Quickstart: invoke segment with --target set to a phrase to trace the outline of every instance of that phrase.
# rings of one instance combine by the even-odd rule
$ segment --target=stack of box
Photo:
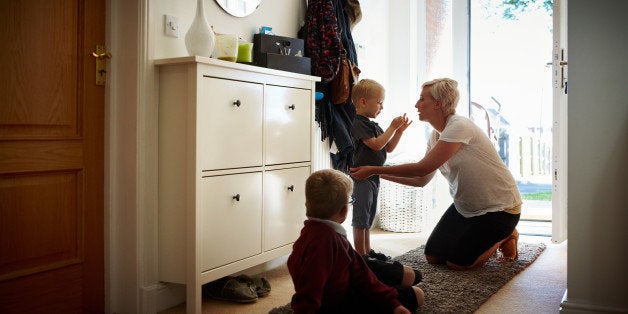
[[[255,34],[253,47],[254,51],[254,61],[257,66],[304,74],[311,75],[311,67],[310,58],[304,56],[304,40],[295,38],[264,34]]]

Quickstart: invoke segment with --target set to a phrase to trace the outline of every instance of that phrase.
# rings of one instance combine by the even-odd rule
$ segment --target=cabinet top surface
[[[188,56],[184,57],[157,59],[154,62],[154,66],[184,65],[182,64],[202,64],[226,68],[230,68],[236,70],[246,71],[267,74],[308,80],[315,81],[320,81],[320,77],[313,76],[290,72],[243,64],[216,59],[198,56]]]

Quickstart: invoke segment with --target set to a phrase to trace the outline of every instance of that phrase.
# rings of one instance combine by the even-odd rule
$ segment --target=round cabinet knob
[[[236,195],[231,198],[235,200],[237,201],[240,201],[240,194],[236,194]]]
[[[295,110],[295,105],[293,104],[287,107],[290,108],[288,109]]]
[[[235,101],[234,100],[233,105],[234,105],[238,107],[242,106],[241,105],[241,101],[239,99]]]
[[[291,191],[294,191],[294,185],[290,185],[287,189]]]

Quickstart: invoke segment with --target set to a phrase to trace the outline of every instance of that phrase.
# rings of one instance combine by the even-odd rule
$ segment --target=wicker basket
[[[381,180],[379,194],[379,222],[382,229],[395,232],[422,232],[426,210],[426,194],[424,188],[412,187],[399,184],[385,180]]]

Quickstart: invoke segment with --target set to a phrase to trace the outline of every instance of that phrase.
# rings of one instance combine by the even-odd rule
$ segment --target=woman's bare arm
[[[419,177],[401,177],[386,175],[381,175],[380,177],[387,180],[398,183],[410,186],[421,187],[423,187],[429,183],[436,173],[434,172],[431,173],[425,176]]]
[[[412,163],[393,166],[364,166],[350,169],[352,177],[363,180],[373,175],[388,175],[398,177],[423,177],[433,172],[448,160],[459,150],[462,145],[460,142],[454,142],[438,141],[436,145],[428,152],[423,159],[416,163]]]

